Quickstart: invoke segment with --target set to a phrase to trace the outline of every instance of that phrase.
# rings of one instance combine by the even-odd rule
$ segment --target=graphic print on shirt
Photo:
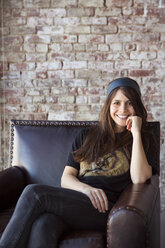
[[[99,159],[97,163],[94,162],[90,163],[90,164],[85,161],[80,162],[80,167],[79,176],[108,176],[106,177],[115,176],[121,175],[125,173],[129,170],[129,161],[124,151],[125,150],[117,150],[115,151],[107,154],[100,158]]]

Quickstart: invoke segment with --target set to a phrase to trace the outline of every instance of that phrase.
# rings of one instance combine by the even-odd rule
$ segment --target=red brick
[[[39,79],[44,79],[48,78],[48,75],[46,70],[45,72],[43,71],[41,72],[37,72],[36,74],[36,78]]]
[[[155,71],[153,70],[132,70],[134,71],[130,71],[129,74],[131,77],[144,77],[151,76],[155,75]]]

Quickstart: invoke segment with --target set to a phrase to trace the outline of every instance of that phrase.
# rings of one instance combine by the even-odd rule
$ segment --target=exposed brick
[[[118,42],[131,42],[132,40],[132,34],[130,33],[121,33],[119,34],[114,34],[106,35],[106,43],[110,43],[113,42],[113,43],[117,41]]]
[[[104,25],[105,24],[106,26],[107,22],[107,18],[105,17],[82,17],[81,19],[81,23],[87,25]]]
[[[34,71],[23,71],[22,74],[22,78],[23,80],[27,80],[27,79],[31,80],[36,78],[36,72]]]
[[[74,96],[63,96],[59,98],[58,101],[60,103],[64,103],[73,104],[75,100]]]
[[[68,7],[69,5],[74,6],[75,5],[76,7],[77,3],[77,0],[60,0],[62,1],[56,0],[52,0],[51,2],[51,6],[56,8],[61,7]]]
[[[76,54],[76,59],[79,60],[93,61],[97,61],[98,59],[98,61],[102,60],[102,53],[96,52],[81,52]]]
[[[11,72],[7,71],[6,73],[6,71],[2,73],[2,78],[0,79],[20,79],[20,72]]]
[[[55,17],[54,20],[55,25],[69,25],[67,24],[72,25],[80,25],[81,21],[81,19],[77,17],[69,17],[61,18]]]
[[[14,23],[14,26],[25,25],[26,23],[26,18],[24,17],[15,17],[17,18],[13,17],[9,17],[11,18],[4,18],[3,20],[3,24],[6,28],[6,26],[11,26],[9,27],[13,26]]]
[[[56,78],[54,79],[68,79],[72,78],[70,79],[74,78],[74,74],[73,70],[58,70],[56,71],[49,71],[48,74],[48,78],[52,79]]]
[[[23,71],[34,70],[35,68],[35,63],[10,63],[10,65],[9,69],[12,71]]]
[[[94,43],[87,43],[86,46],[86,51],[89,51],[87,52],[92,51],[97,51],[98,46],[96,42],[96,44]]]
[[[82,6],[85,7],[104,7],[104,0],[91,0],[89,1],[79,0],[79,6],[82,7]]]
[[[79,35],[79,42],[82,43],[89,43],[87,42],[96,43],[103,43],[104,41],[104,36],[100,35]]]
[[[79,86],[78,90],[78,94],[81,95],[103,95],[104,94],[104,90],[103,87],[91,87],[85,88],[87,87],[82,87],[80,88]]]
[[[141,62],[137,60],[138,61],[134,60],[136,61],[127,60],[123,60],[125,61],[121,61],[115,62],[115,68],[118,69],[133,68],[140,69],[141,65]]]
[[[50,0],[44,1],[46,0],[36,0],[38,1],[34,0],[24,0],[24,5],[26,8],[30,8],[33,7],[31,8],[38,7],[49,7],[50,5]]]
[[[35,8],[30,8],[28,9],[27,7],[26,11],[27,9],[27,15],[28,17],[32,16],[36,16],[36,17],[40,15],[40,9],[38,8],[39,9]]]
[[[123,15],[129,16],[133,14],[133,8],[131,7],[123,7],[122,11]]]
[[[101,16],[105,17],[106,15],[106,17],[113,16],[120,16],[121,14],[121,9],[119,8],[112,7],[111,9],[111,6],[107,7],[109,8],[97,8],[96,11],[96,16]]]
[[[27,20],[27,25],[30,26],[34,27],[35,26],[44,25],[48,25],[48,26],[53,24],[53,18],[51,17],[28,17]]]
[[[76,99],[76,104],[86,104],[88,100],[87,96],[77,96]]]
[[[52,36],[52,42],[69,43],[76,43],[77,41],[77,35],[55,35],[57,36]]]
[[[142,59],[146,60],[150,60],[155,59],[157,55],[156,52],[142,52],[144,51],[140,52],[132,51],[130,54],[130,59],[133,59],[138,60],[136,59],[140,60],[144,60]]]
[[[110,50],[117,52],[115,51],[121,51],[123,47],[122,44],[123,43],[111,43],[110,46]]]
[[[46,44],[36,44],[36,52],[42,53],[46,53],[48,50],[48,45]]]
[[[12,35],[27,34],[35,34],[36,31],[34,27],[30,27],[24,26],[26,27],[22,26],[14,26],[16,27],[11,27],[11,31],[10,31]]]
[[[84,33],[88,33],[86,34],[90,33],[90,27],[88,26],[80,26],[82,25],[78,26],[69,26],[69,25],[65,27],[65,33],[69,33],[74,34],[75,33],[79,34]]]
[[[48,53],[48,61],[60,60],[61,62],[61,60],[64,61],[71,61],[75,60],[75,54],[73,53],[68,53],[54,52],[50,52],[52,53]]]
[[[33,98],[33,103],[45,103],[45,96],[36,96],[34,97]]]
[[[146,42],[144,41],[151,42],[156,42],[160,40],[160,34],[158,33],[138,33],[134,34],[133,32],[133,41],[136,42],[142,42],[140,41]]]
[[[6,8],[22,8],[23,4],[22,0],[7,0],[3,1],[3,6],[4,10]]]
[[[87,62],[85,61],[75,61],[67,62],[69,61],[64,61],[63,64],[63,69],[86,69],[87,67]]]
[[[50,42],[50,36],[46,35],[26,35],[25,38],[25,42],[32,43],[42,43],[49,44]]]
[[[103,34],[113,33],[117,33],[117,26],[115,25],[109,25],[107,26],[93,26],[92,29],[92,33]]]
[[[76,120],[81,121],[83,120],[86,121],[84,120],[89,121],[94,121],[98,120],[98,112],[97,114],[95,113],[90,113],[90,114],[89,116],[88,112],[81,113],[77,112],[76,115]]]
[[[133,32],[146,33],[148,30],[148,28],[138,25],[126,25],[128,26],[123,25],[125,26],[119,26],[119,32],[124,33],[122,32],[126,33],[130,33],[129,32],[131,33]]]
[[[76,106],[76,112],[79,113],[91,112],[91,106],[87,105],[80,105],[81,103],[80,104]]]
[[[41,71],[37,71],[36,74],[36,78],[39,79],[47,79],[48,78],[48,74],[46,70],[44,71],[45,70]]]
[[[108,51],[109,51],[109,46],[105,44],[99,44],[98,49],[98,50],[103,52]]]
[[[88,68],[91,69],[104,70],[102,71],[109,70],[113,69],[113,64],[115,63],[111,62],[88,62]]]
[[[108,23],[109,25],[113,25],[116,24],[125,26],[126,29],[127,25],[133,25],[133,23],[132,16],[123,16],[119,17],[121,16],[117,17],[116,16],[114,17],[108,17]]]
[[[106,0],[106,5],[109,7],[113,6],[122,7],[128,6],[128,7],[132,6],[132,2],[133,4],[132,0]]]
[[[24,46],[23,47],[25,52],[31,53],[36,51],[35,47],[36,47],[34,43],[24,43]],[[37,45],[38,45],[38,44],[37,43]]]
[[[115,53],[107,52],[109,53],[104,53],[103,58],[104,61],[107,61],[116,60],[114,61],[118,60],[123,61],[123,59],[128,60],[129,58],[129,54],[125,52],[113,52]]]
[[[76,70],[75,72],[76,78],[88,79],[97,78],[101,76],[101,71],[88,69],[89,70]]]
[[[46,61],[46,55],[41,53],[36,53],[32,54],[30,53],[26,55],[26,61],[31,62],[41,62]]]
[[[53,62],[49,62],[37,63],[37,68],[35,68],[39,71],[40,70],[46,70],[44,71],[50,70],[54,70],[61,69],[62,65],[61,67],[61,62],[57,61]]]
[[[164,32],[165,28],[165,23],[163,24],[151,24],[151,27],[150,28],[152,32],[156,32],[160,33]]]
[[[85,86],[83,87],[87,86],[87,80],[83,79],[71,79],[69,80],[63,80],[62,82],[62,86],[67,87],[74,87],[78,86],[82,87]]]
[[[61,82],[62,83],[60,79],[56,79],[50,80],[52,79],[48,79],[44,80],[46,79],[42,80],[39,79],[32,81],[35,82],[36,86],[39,87],[57,87],[61,86]]]
[[[75,112],[66,112],[62,111],[58,113],[57,112],[55,113],[49,113],[48,118],[48,120],[75,120]]]
[[[130,73],[129,73],[131,77],[141,77],[152,76],[156,73],[155,72],[154,70],[132,70],[134,71],[130,71]]]
[[[89,16],[93,16],[94,14],[94,9],[92,8],[73,8],[75,7],[67,9],[67,16],[71,17],[70,16],[80,17]]]
[[[50,9],[52,8],[47,9],[43,8],[45,9],[40,9],[40,16],[43,17],[49,18],[56,17],[65,17],[66,15],[66,10],[62,8],[54,8]]]
[[[9,98],[12,97],[21,97],[22,96],[23,97],[25,93],[23,88],[19,89],[6,89],[4,92],[5,97]]]

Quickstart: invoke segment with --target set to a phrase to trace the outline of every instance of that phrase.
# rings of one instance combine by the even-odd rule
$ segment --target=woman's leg
[[[57,247],[57,245],[59,238],[67,228],[67,225],[62,221],[60,217],[56,216],[55,214],[49,213],[44,213],[33,223],[28,241],[28,243],[27,248],[47,248],[45,247],[52,248]]]
[[[107,211],[105,214],[98,212],[92,205],[89,198],[85,194],[75,191],[67,189],[56,188],[48,186],[40,185],[30,185],[25,188],[19,200],[13,215],[5,231],[4,232],[0,241],[0,248],[19,248],[26,247],[31,229],[34,222],[39,216],[46,212],[52,213],[60,217],[70,228],[82,230],[95,230],[104,231],[106,227],[106,221],[108,213]]]

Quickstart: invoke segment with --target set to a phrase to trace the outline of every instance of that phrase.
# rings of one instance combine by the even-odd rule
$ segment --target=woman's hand
[[[98,209],[99,213],[100,212],[106,213],[104,212],[108,210],[108,201],[107,197],[105,193],[102,189],[95,188],[88,186],[90,187],[84,187],[84,190],[82,190],[82,193],[86,194],[90,199],[93,206],[97,209]]]
[[[131,131],[132,135],[137,134],[135,133],[140,133],[141,131],[142,121],[141,117],[137,116],[131,116],[127,119],[126,124],[128,132],[129,131]]]
[[[61,180],[61,186],[65,188],[68,188],[79,191],[87,195],[90,199],[93,206],[100,212],[104,212],[108,210],[108,201],[107,197],[105,193],[102,189],[95,188],[90,186],[90,185],[80,182],[78,178],[77,179],[78,171],[78,170],[72,167],[68,166],[66,166],[63,173]]]

